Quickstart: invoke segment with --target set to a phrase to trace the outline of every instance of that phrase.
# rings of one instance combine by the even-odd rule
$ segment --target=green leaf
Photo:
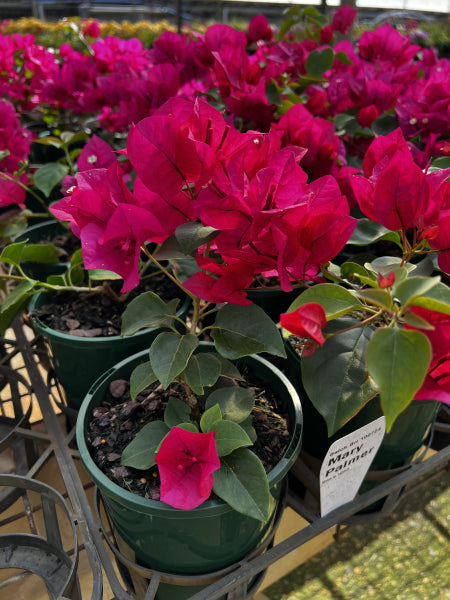
[[[198,338],[192,334],[181,335],[174,332],[163,332],[158,335],[153,342],[150,348],[150,361],[153,369],[165,390],[169,385],[186,367],[190,357],[199,343]]]
[[[0,161],[4,159],[5,158],[10,155],[10,151],[6,149],[0,151]]]
[[[327,320],[331,320],[363,307],[360,301],[347,289],[331,283],[325,283],[310,287],[300,294],[289,307],[287,312],[291,312],[301,306],[311,302],[321,304],[326,313]]]
[[[219,405],[224,420],[230,420],[239,423],[248,417],[254,406],[254,398],[250,391],[246,388],[242,388],[238,386],[229,386],[213,391],[208,397],[205,404],[206,410],[216,404]]]
[[[166,303],[154,292],[144,292],[135,298],[129,303],[122,316],[122,325],[121,336],[129,336],[144,328],[152,328],[160,326],[170,321],[176,314],[176,310],[179,300],[174,299]]]
[[[407,305],[414,304],[414,300],[419,297],[424,295],[437,285],[440,281],[440,277],[412,277],[399,282],[399,283],[394,286],[394,293],[402,305]]]
[[[158,448],[162,441],[169,432],[169,429],[163,421],[157,420],[149,423],[144,426],[130,443],[126,447],[122,452],[121,465],[143,470],[147,469],[155,465],[155,458]]]
[[[204,392],[204,387],[209,387],[215,384],[220,375],[221,367],[221,363],[219,359],[219,355],[212,353],[198,353],[191,356],[185,370],[185,375],[187,383],[194,393],[201,396]]]
[[[392,241],[399,245],[402,248],[400,236],[397,232],[392,232],[380,224],[373,221],[367,218],[360,218],[350,238],[347,243],[352,245],[365,246],[381,240],[387,240]]]
[[[413,313],[409,311],[405,313],[404,322],[412,327],[420,329],[433,330],[434,326],[424,319]]]
[[[253,445],[251,440],[243,428],[237,423],[227,420],[222,420],[215,423],[214,429],[216,433],[214,437],[219,458],[230,454],[234,451],[239,448],[247,447]]]
[[[258,305],[237,305],[227,304],[218,311],[212,332],[217,351],[226,358],[233,360],[244,356],[262,352],[267,352],[276,356],[285,357],[284,345],[279,331],[274,322],[265,313]]]
[[[0,260],[5,261],[3,262],[11,263],[15,265],[19,265],[22,259],[22,255],[27,242],[23,240],[22,242],[14,243],[10,244],[4,248],[0,256]]]
[[[33,176],[34,185],[48,198],[54,187],[61,182],[63,178],[67,175],[69,170],[67,166],[59,163],[48,163],[37,169]]]
[[[176,426],[182,429],[196,433],[200,432],[199,431],[199,430],[195,423],[191,422],[188,422],[184,423],[180,423]]]
[[[19,283],[0,305],[0,335],[3,336],[14,318],[25,305],[28,300],[34,293],[34,288],[37,282],[31,280]]]
[[[366,289],[355,292],[358,297],[363,300],[370,304],[377,306],[383,309],[388,311],[392,309],[393,305],[393,300],[391,294],[387,290],[383,289]]]
[[[271,81],[266,86],[265,91],[266,97],[268,102],[277,106],[280,106],[282,103],[280,92],[278,87],[275,82]]]
[[[218,354],[214,354],[220,361],[221,366],[220,367],[220,376],[224,377],[239,381],[244,381],[245,379],[236,366],[230,361],[224,357]]]
[[[170,396],[167,405],[164,412],[164,421],[169,428],[169,429],[180,424],[181,423],[188,422],[190,419],[191,410],[187,403],[180,399]]]
[[[190,255],[196,252],[199,247],[213,240],[220,232],[220,231],[212,227],[202,225],[201,223],[195,222],[187,222],[176,228],[175,236],[180,245],[182,252],[186,255]]]
[[[253,444],[254,443],[255,443],[257,439],[257,435],[255,430],[253,426],[253,419],[252,415],[248,415],[248,417],[239,423],[241,427],[242,427],[249,437]]]
[[[130,379],[130,394],[132,399],[135,400],[138,394],[147,388],[158,380],[157,376],[156,376],[151,367],[150,361],[140,364],[132,371]]]
[[[375,332],[366,350],[366,361],[369,374],[379,389],[382,409],[386,417],[386,431],[389,432],[397,416],[408,406],[423,383],[430,363],[432,354],[431,345],[426,335],[419,331],[394,328],[379,328]]]
[[[52,264],[59,263],[59,257],[57,249],[53,244],[29,244],[24,247],[22,254],[21,261],[28,261],[45,264]]]
[[[351,65],[353,64],[352,62],[346,53],[342,51],[340,51],[336,53],[336,58],[342,63],[347,65]]]
[[[264,522],[268,520],[270,513],[270,497],[268,480],[262,463],[254,453],[247,448],[239,448],[229,455],[222,457],[220,469],[214,472],[214,480],[213,491],[223,500],[239,512]]]
[[[426,293],[419,297],[414,298],[410,303],[411,304],[446,314],[450,314],[450,287],[440,282]]]
[[[121,279],[120,275],[112,271],[103,269],[93,269],[88,271],[88,275],[90,280],[95,281],[116,280]]]
[[[76,266],[82,266],[83,264],[82,249],[80,248],[74,252],[71,257],[70,262],[71,266],[75,267]]]
[[[355,415],[370,398],[376,393],[376,388],[371,383],[366,373],[365,352],[373,331],[371,328],[361,326],[329,338],[323,346],[317,349],[313,355],[301,358],[301,369],[303,385],[313,405],[323,417],[326,422],[329,436],[337,432],[351,417]],[[337,332],[358,323],[356,320],[348,318],[330,322],[325,331],[329,333]]]
[[[212,406],[203,413],[200,420],[200,427],[202,432],[206,433],[214,430],[218,422],[222,420],[222,413],[218,404]]]
[[[305,62],[305,67],[308,74],[315,76],[321,76],[328,70],[332,67],[334,60],[334,51],[329,47],[322,50],[314,50],[310,52]]]
[[[350,261],[342,264],[340,271],[342,278],[349,280],[354,279],[354,275],[358,275],[369,278],[369,273],[364,267],[357,263],[351,262]]]

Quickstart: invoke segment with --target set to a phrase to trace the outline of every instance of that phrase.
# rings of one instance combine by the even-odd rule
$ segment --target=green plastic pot
[[[442,403],[431,401],[420,401],[412,402],[401,414],[394,423],[390,432],[385,435],[371,466],[371,470],[388,470],[397,468],[409,463],[416,458],[418,453],[426,442]],[[326,422],[311,402],[303,386],[301,376],[301,362],[297,353],[290,343],[286,341],[287,365],[287,374],[299,394],[301,399],[305,423],[302,446],[303,450],[315,458],[323,459],[332,443],[350,433],[382,416],[382,412],[379,397],[375,398],[368,403],[349,421],[337,432],[333,436],[328,437]]]
[[[163,328],[151,328],[140,331],[131,336],[87,337],[78,337],[59,332],[45,325],[36,315],[30,314],[30,320],[36,332],[42,336],[47,349],[54,372],[65,393],[65,400],[70,408],[78,410],[85,396],[92,385],[103,373],[123,359],[142,350],[148,350],[155,337],[161,332]],[[31,298],[29,305],[30,312],[41,307],[51,300],[51,293],[43,292],[35,295]],[[184,318],[190,306],[190,302],[187,296],[184,302],[177,312],[178,317]]]
[[[248,365],[252,372],[272,387],[274,392],[285,399],[288,407],[292,436],[288,449],[275,468],[268,474],[270,490],[274,500],[269,520],[265,523],[238,513],[220,499],[210,499],[194,510],[180,510],[163,503],[138,496],[112,482],[94,463],[86,443],[86,433],[93,409],[101,404],[110,382],[116,379],[128,379],[133,369],[140,363],[147,360],[147,352],[141,352],[121,362],[108,372],[93,385],[82,404],[77,421],[77,442],[82,462],[101,493],[122,552],[140,565],[150,568],[182,574],[198,574],[212,572],[234,564],[259,545],[270,534],[280,500],[283,482],[300,451],[302,427],[302,411],[298,395],[286,377],[268,361],[256,356],[247,357],[238,363]],[[209,351],[212,345],[202,342],[200,351]]]

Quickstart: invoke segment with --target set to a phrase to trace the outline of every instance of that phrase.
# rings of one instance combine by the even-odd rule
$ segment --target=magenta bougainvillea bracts
[[[195,508],[209,498],[213,484],[213,472],[220,468],[220,463],[214,439],[215,435],[214,431],[206,433],[198,433],[186,430],[179,427],[173,427],[162,443],[155,459],[158,466],[161,483],[160,492],[160,500],[178,509],[190,510]]]
[[[32,140],[32,133],[21,125],[13,105],[9,102],[2,99],[0,102],[0,153],[4,155],[0,161],[0,207],[15,204],[22,205],[25,199],[25,191],[19,184],[26,184],[29,177],[25,174],[15,177],[14,173],[18,170],[22,162],[27,160]]]
[[[317,303],[306,303],[290,313],[284,313],[280,315],[280,321],[281,327],[300,337],[312,338],[318,345],[322,346],[325,341],[322,331],[327,324],[325,311],[321,305]]]
[[[414,398],[420,400],[432,399],[438,401],[450,404],[450,316],[445,314],[434,311],[417,306],[413,306],[411,310],[416,315],[422,318],[432,326],[432,329],[420,329],[428,338],[432,347],[432,359],[423,385]],[[405,323],[405,329],[413,329],[415,328]]]

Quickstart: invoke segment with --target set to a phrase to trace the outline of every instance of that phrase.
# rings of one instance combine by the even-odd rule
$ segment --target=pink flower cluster
[[[0,207],[15,204],[22,205],[25,198],[25,191],[16,181],[25,184],[28,178],[26,174],[21,174],[17,179],[14,173],[20,169],[21,163],[25,162],[28,156],[32,139],[31,133],[25,128],[21,126],[18,116],[12,104],[0,98]],[[8,178],[2,176],[2,174],[8,175]]]
[[[448,154],[450,111],[448,100],[450,92],[450,60],[438,58],[432,48],[419,53],[420,47],[386,23],[372,32],[364,32],[356,46],[338,36],[348,30],[356,14],[345,6],[336,12],[331,23],[313,36],[300,42],[275,38],[266,18],[260,15],[252,20],[246,33],[225,25],[211,25],[204,34],[164,32],[149,50],[136,39],[122,40],[116,37],[98,38],[95,23],[84,23],[84,31],[91,34],[90,54],[76,51],[65,43],[55,54],[34,43],[34,36],[0,35],[0,91],[24,111],[39,105],[83,115],[94,114],[104,129],[122,131],[153,113],[175,95],[192,101],[201,94],[216,94],[225,107],[228,122],[241,123],[240,130],[268,131],[277,119],[277,106],[267,98],[266,86],[276,84],[282,90],[295,89],[307,73],[306,64],[312,52],[332,48],[335,56],[332,66],[323,74],[323,81],[301,88],[302,102],[312,116],[325,120],[344,113],[356,116],[361,128],[369,128],[378,117],[395,113],[405,138],[416,140],[423,155],[415,158],[423,168],[431,157]],[[342,139],[346,153],[362,155],[370,142],[371,136],[347,133]],[[314,120],[314,125],[324,136],[325,124]]]
[[[329,173],[308,183],[308,175],[302,168],[302,161],[307,154],[305,149],[292,144],[289,134],[289,119],[266,134],[254,131],[242,133],[227,123],[219,112],[203,100],[189,101],[174,97],[156,112],[131,128],[125,152],[136,174],[131,192],[125,182],[124,165],[117,160],[105,168],[82,171],[77,178],[77,186],[70,195],[54,205],[52,209],[56,217],[70,221],[73,231],[81,238],[86,268],[105,268],[119,273],[124,279],[123,292],[135,287],[139,280],[137,268],[141,245],[147,241],[161,243],[183,223],[197,221],[219,232],[212,244],[200,247],[196,255],[200,270],[185,282],[186,289],[207,301],[247,304],[246,290],[257,273],[277,275],[284,291],[292,289],[292,281],[316,276],[321,264],[330,260],[344,247],[356,224],[356,219],[349,216],[349,205],[335,178]]]

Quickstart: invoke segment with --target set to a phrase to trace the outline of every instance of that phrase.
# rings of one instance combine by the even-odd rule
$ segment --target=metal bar
[[[315,537],[375,502],[406,485],[415,479],[431,472],[438,467],[444,467],[450,460],[450,447],[449,447],[432,456],[422,463],[413,465],[410,469],[381,484],[374,489],[359,496],[351,502],[331,512],[275,546],[262,555],[252,560],[247,562],[220,581],[191,596],[189,600],[218,600],[221,596],[249,579],[275,562]]]

